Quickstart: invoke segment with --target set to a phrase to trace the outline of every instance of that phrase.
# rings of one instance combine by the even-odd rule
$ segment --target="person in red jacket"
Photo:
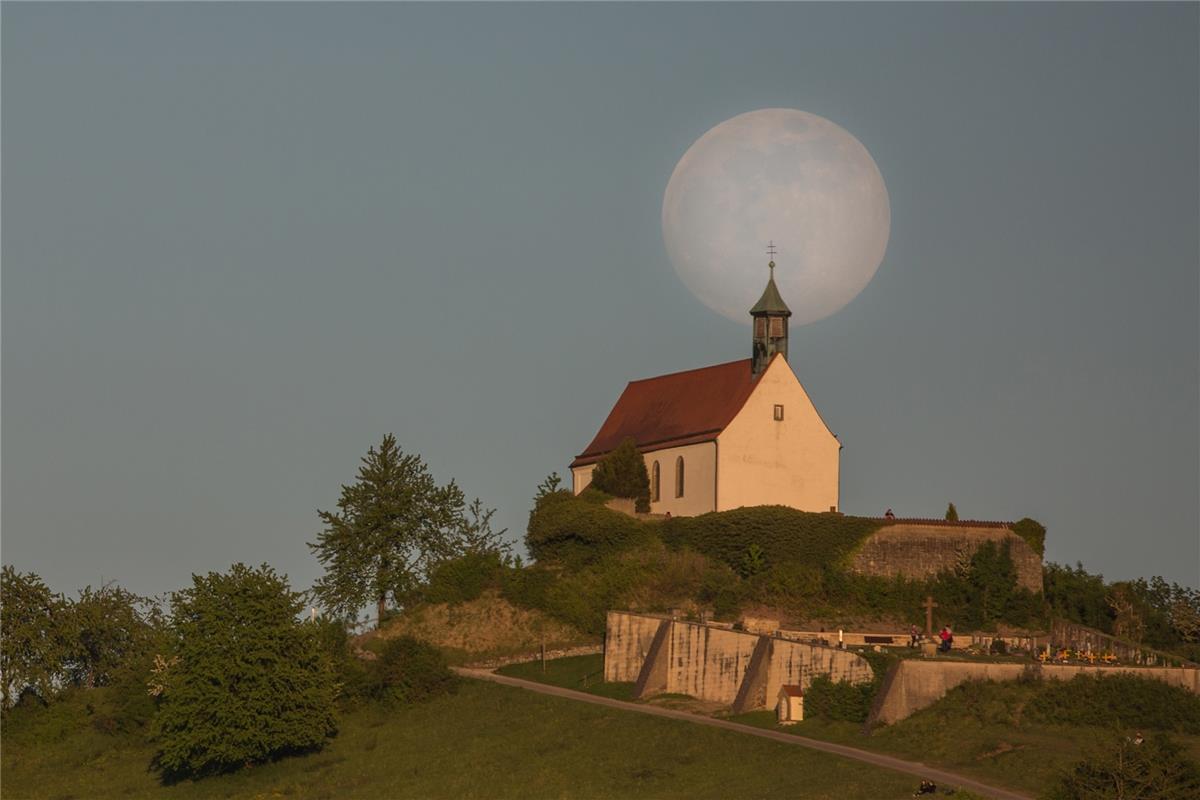
[[[939,633],[939,637],[941,641],[940,650],[943,652],[949,652],[951,648],[953,639],[952,634],[949,628],[944,626]]]

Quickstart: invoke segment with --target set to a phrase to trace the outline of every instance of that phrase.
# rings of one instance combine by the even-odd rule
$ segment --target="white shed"
[[[802,687],[798,685],[782,685],[777,698],[777,717],[780,725],[790,725],[803,720],[804,708],[804,697]]]

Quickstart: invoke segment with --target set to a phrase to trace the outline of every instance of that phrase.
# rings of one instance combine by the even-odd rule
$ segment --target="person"
[[[919,630],[916,624],[912,624],[910,627],[910,647],[915,648],[918,646],[920,639]]]
[[[895,520],[895,515],[890,507],[885,511],[885,518],[889,520]]]
[[[940,631],[939,636],[941,643],[939,650],[942,652],[949,652],[952,645],[952,635],[948,627],[944,626]]]

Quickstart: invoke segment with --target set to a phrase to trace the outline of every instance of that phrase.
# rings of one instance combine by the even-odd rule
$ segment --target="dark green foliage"
[[[193,586],[171,596],[171,624],[174,636],[173,648],[161,661],[153,679],[161,703],[153,724],[153,736],[159,748],[155,762],[167,781],[187,776],[197,777],[320,747],[335,730],[333,715],[336,684],[316,626],[296,620],[303,607],[302,595],[291,591],[285,579],[265,565],[255,570],[237,563],[226,574],[193,575]]]
[[[758,506],[705,514],[697,517],[676,517],[660,523],[661,538],[671,547],[687,546],[710,557],[723,561],[736,569],[740,568],[748,546],[752,543],[760,547],[767,564],[788,562],[821,568],[827,565],[842,565],[862,542],[882,525],[879,521],[830,513],[809,513],[781,506]]]
[[[17,573],[13,567],[5,565],[0,572],[0,626],[4,634],[0,641],[0,686],[3,709],[8,709],[19,697],[31,693],[46,702],[54,696],[72,649],[68,604],[61,595],[53,593],[35,573]]]
[[[649,479],[644,459],[637,449],[636,444],[632,438],[627,438],[599,462],[593,472],[591,486],[614,497],[631,498],[635,499],[635,507],[638,512],[646,512],[650,511],[649,498]]]
[[[369,691],[374,698],[387,702],[411,703],[424,701],[457,690],[458,678],[448,667],[444,658],[436,648],[412,637],[405,636],[387,640],[383,643],[378,656],[369,666]]]
[[[1140,743],[1124,732],[1116,731],[1092,748],[1092,753],[1063,775],[1047,795],[1048,800],[1193,800],[1200,795],[1200,766],[1186,757],[1181,747],[1164,735],[1153,736]]]
[[[942,573],[936,580],[933,594],[943,606],[940,611],[943,618],[952,620],[957,629],[992,629],[999,621],[1014,624],[1035,624],[1042,618],[1042,601],[1035,595],[1018,587],[1015,567],[1011,558],[1009,542],[986,541],[972,555],[966,573]]]
[[[1029,717],[1053,724],[1105,726],[1114,724],[1134,728],[1158,729],[1190,734],[1200,734],[1200,697],[1185,689],[1158,681],[1127,674],[1109,675],[1079,675],[1069,681],[1044,681],[1027,707]]]
[[[1200,590],[1166,582],[1162,577],[1107,583],[1101,575],[1088,573],[1080,563],[1073,568],[1050,563],[1044,567],[1045,600],[1051,615],[1151,647],[1176,653],[1193,660],[1200,656]]]
[[[372,684],[368,663],[356,656],[352,648],[349,634],[343,621],[326,617],[321,617],[311,623],[319,647],[329,662],[335,684],[338,688],[338,703],[346,707],[353,707],[361,701],[372,698]]]
[[[752,543],[747,548],[742,558],[739,572],[744,577],[750,578],[763,572],[767,569],[767,560],[763,550],[757,543]]]
[[[1035,520],[1025,517],[1010,526],[1014,533],[1023,538],[1040,559],[1044,557],[1046,531],[1044,526]]]
[[[437,564],[431,571],[429,578],[420,593],[423,600],[430,603],[459,603],[477,599],[486,589],[499,587],[506,564],[499,552],[493,551],[472,552]]]
[[[945,519],[948,521],[959,521],[959,516],[954,503],[950,502],[945,513]]]
[[[876,687],[875,683],[854,684],[844,681],[833,682],[826,674],[815,677],[805,693],[804,702],[804,713],[806,718],[814,718],[855,722],[864,722],[869,714]]]
[[[1048,562],[1043,568],[1044,598],[1052,615],[1109,633],[1112,631],[1112,618],[1106,599],[1107,587],[1101,575],[1088,573],[1080,563],[1073,568]]]
[[[356,483],[342,486],[337,512],[318,511],[326,529],[309,546],[327,571],[312,590],[326,608],[338,616],[353,618],[367,603],[375,603],[378,620],[384,619],[388,600],[405,597],[416,590],[433,565],[463,552],[481,552],[500,549],[503,532],[490,531],[491,511],[485,510],[478,499],[466,509],[463,494],[454,481],[439,487],[420,456],[403,453],[392,434],[386,434],[378,448],[370,448],[359,469]]]
[[[610,553],[647,541],[648,537],[644,524],[629,516],[574,497],[566,490],[550,493],[539,500],[532,515],[526,538],[526,544],[529,554],[538,561],[558,562],[578,565],[592,562]]]
[[[148,662],[153,644],[163,627],[161,611],[154,603],[109,583],[94,591],[90,586],[80,591],[78,599],[69,604],[68,622],[70,649],[66,665],[66,678],[72,683],[88,687],[108,685],[121,667],[132,661]]]

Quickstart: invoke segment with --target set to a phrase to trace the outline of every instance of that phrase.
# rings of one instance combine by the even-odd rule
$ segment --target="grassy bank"
[[[4,729],[3,798],[255,798],[259,797],[360,798],[426,797],[431,798],[537,798],[789,796],[811,798],[904,798],[914,790],[912,777],[733,733],[618,711],[469,680],[455,696],[395,710],[368,708],[343,716],[339,733],[321,753],[295,757],[198,782],[162,787],[148,767],[153,750],[133,737],[101,733],[88,724],[83,701],[65,704],[38,720],[24,719]]]

